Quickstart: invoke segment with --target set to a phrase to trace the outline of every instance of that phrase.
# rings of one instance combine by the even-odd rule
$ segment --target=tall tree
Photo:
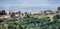
[[[5,15],[6,14],[5,10],[1,10],[0,13],[0,15]]]
[[[58,7],[58,10],[60,10],[60,7]]]
[[[18,11],[18,14],[21,15],[21,11]]]

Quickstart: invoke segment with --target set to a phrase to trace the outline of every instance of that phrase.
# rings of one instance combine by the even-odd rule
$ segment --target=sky
[[[0,10],[4,10],[12,12],[15,11],[20,11],[24,12],[25,11],[30,12],[35,11],[48,10],[54,10],[52,11],[57,10],[58,7],[60,7],[60,0],[0,0]]]

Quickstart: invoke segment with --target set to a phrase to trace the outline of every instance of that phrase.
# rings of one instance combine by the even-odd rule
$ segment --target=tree
[[[58,10],[60,10],[60,7],[58,7]]]
[[[25,17],[29,17],[28,13],[26,12],[25,11],[23,16]]]
[[[18,11],[18,14],[21,15],[21,11]]]
[[[6,15],[5,10],[1,10],[0,13],[0,15],[5,15],[5,13]]]
[[[51,14],[51,10],[47,10],[43,12],[47,15],[50,14]]]
[[[57,14],[53,17],[56,19],[60,19],[60,15],[58,14]]]
[[[51,10],[47,10],[47,13],[50,14],[51,14]]]

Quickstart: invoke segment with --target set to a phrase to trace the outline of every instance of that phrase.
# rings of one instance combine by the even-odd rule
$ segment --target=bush
[[[18,22],[16,18],[13,18],[10,20],[6,18],[3,19],[4,21],[2,21],[9,25],[9,26],[14,28],[14,25],[15,27],[17,26],[17,28],[20,28],[20,29],[29,29],[30,27],[31,29],[55,29],[60,27],[60,19],[57,18],[55,19],[54,15],[53,17],[39,16],[38,17],[31,17],[29,16],[29,17],[23,17],[21,21],[19,20]],[[53,19],[53,21],[51,21]],[[51,18],[53,18],[51,19]],[[16,26],[15,25],[16,25]]]

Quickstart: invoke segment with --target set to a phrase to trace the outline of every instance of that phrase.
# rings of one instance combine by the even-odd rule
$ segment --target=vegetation
[[[35,17],[32,16],[31,18],[31,16],[27,17],[23,17],[22,20],[19,20],[15,18],[10,19],[10,20],[6,18],[1,19],[5,21],[3,22],[6,24],[8,24],[8,28],[11,29],[59,29],[60,27],[60,17],[56,17],[59,15],[53,15],[53,17],[49,16],[50,17],[47,17],[43,15]],[[53,20],[52,21],[52,19],[53,19]]]
[[[60,7],[58,7],[58,10],[60,10]]]

